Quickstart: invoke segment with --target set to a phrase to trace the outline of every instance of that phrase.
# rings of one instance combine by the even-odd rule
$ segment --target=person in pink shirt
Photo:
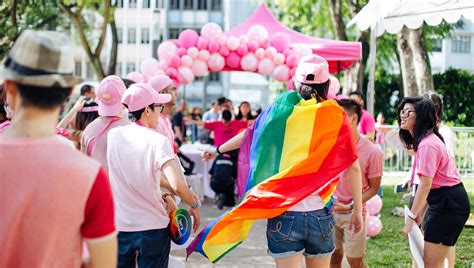
[[[376,141],[375,140],[375,130],[376,132],[375,121],[374,116],[367,111],[366,110],[362,110],[362,114],[358,128],[360,134],[364,136],[370,140],[372,142]],[[351,99],[353,99],[362,107],[364,107],[364,103],[363,96],[360,92],[351,92],[349,95]]]
[[[118,267],[134,267],[137,262],[139,267],[168,267],[170,247],[170,239],[167,228],[169,221],[168,213],[165,208],[165,200],[172,197],[167,194],[162,194],[160,187],[161,177],[165,175],[170,185],[171,192],[179,196],[189,207],[189,211],[194,219],[194,232],[199,226],[200,222],[199,209],[200,203],[196,201],[186,182],[168,139],[155,131],[159,115],[164,108],[163,104],[169,102],[172,97],[168,94],[159,94],[147,84],[139,83],[133,85],[122,95],[122,102],[129,111],[134,123],[114,128],[108,133],[107,144],[107,158],[112,189],[115,203],[119,245]]]
[[[414,150],[415,154],[414,169],[419,177],[420,183],[416,190],[413,204],[408,215],[409,219],[403,229],[403,233],[407,236],[415,223],[420,225],[424,217],[424,248],[423,257],[425,267],[443,267],[445,259],[453,249],[470,214],[470,208],[469,199],[453,159],[450,155],[438,130],[435,107],[432,101],[426,97],[405,97],[401,102],[398,108],[399,117],[398,122],[400,128],[399,135],[403,145],[408,149]]]
[[[366,227],[363,223],[362,232],[353,237],[349,228],[349,222],[353,207],[352,202],[353,198],[348,170],[341,174],[340,180],[335,191],[334,196],[337,200],[334,207],[334,217],[336,224],[335,233],[336,249],[331,258],[331,267],[342,267],[342,260],[345,253],[348,262],[351,267],[364,267],[363,258],[365,254],[366,244]],[[379,147],[371,142],[366,138],[359,134],[358,125],[362,112],[361,106],[355,100],[349,99],[342,99],[337,102],[347,113],[348,119],[351,124],[354,136],[357,141],[357,148],[362,180],[362,201],[364,204],[371,198],[376,195],[379,190],[383,171],[383,154]]]
[[[0,267],[80,267],[82,262],[82,241],[86,241],[90,254],[90,267],[116,267],[117,243],[114,219],[114,208],[112,195],[107,174],[97,161],[87,157],[63,142],[59,136],[55,134],[55,126],[59,118],[60,108],[72,91],[72,87],[80,81],[74,75],[73,45],[65,34],[57,32],[25,30],[16,41],[0,71],[0,78],[5,80],[5,88],[9,102],[15,113],[10,127],[0,134],[0,213],[1,217],[0,232]]]
[[[124,107],[121,102],[121,98],[126,89],[125,85],[121,79],[117,76],[111,75],[102,80],[98,89],[98,112],[99,116],[85,128],[81,136],[81,151],[91,157],[98,160],[106,170],[108,173],[108,167],[106,155],[107,153],[107,133],[112,129],[118,126],[129,124],[129,121],[121,118],[122,112]]]

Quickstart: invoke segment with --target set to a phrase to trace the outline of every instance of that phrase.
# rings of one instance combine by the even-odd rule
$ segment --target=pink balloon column
[[[178,39],[181,47],[187,49],[196,45],[198,40],[199,36],[196,31],[195,31],[191,29],[188,29],[181,32]]]
[[[369,215],[376,215],[381,211],[382,205],[382,200],[380,196],[378,195],[376,195],[366,202],[366,209]]]
[[[152,76],[158,68],[159,66],[159,61],[153,58],[149,58],[142,61],[142,63],[140,65],[140,73],[146,76]]]
[[[366,223],[367,236],[372,237],[378,235],[381,231],[383,227],[383,226],[379,218],[375,216],[369,215],[367,215],[365,225]]]

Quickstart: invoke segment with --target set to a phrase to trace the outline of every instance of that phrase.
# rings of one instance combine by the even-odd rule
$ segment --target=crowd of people
[[[70,57],[72,46],[66,35],[56,32],[25,30],[15,43],[0,72],[0,78],[4,79],[1,92],[0,119],[1,206],[2,222],[0,229],[0,267],[81,266],[83,240],[90,254],[89,264],[96,267],[167,267],[170,250],[170,239],[167,228],[170,213],[177,209],[176,196],[186,205],[193,220],[193,230],[197,231],[200,225],[200,200],[186,182],[185,174],[192,174],[193,164],[180,151],[180,144],[197,141],[213,145],[216,149],[203,152],[204,160],[215,159],[211,171],[211,187],[216,193],[217,207],[234,206],[237,175],[238,152],[245,134],[255,123],[262,110],[253,111],[249,102],[242,102],[236,107],[225,97],[218,98],[206,113],[195,107],[187,112],[184,100],[177,105],[177,85],[166,75],[155,76],[146,83],[137,83],[112,75],[102,80],[96,90],[87,84],[82,86],[79,97],[69,110],[64,105],[78,81],[74,76],[74,60]],[[337,103],[346,113],[353,150],[359,158],[340,174],[340,181],[334,193],[334,212],[328,210],[316,191],[281,215],[268,221],[267,230],[268,253],[275,259],[277,267],[300,267],[303,255],[307,267],[341,267],[344,255],[351,267],[364,267],[366,236],[364,204],[379,192],[383,171],[383,155],[377,143],[383,136],[373,116],[363,109],[364,103],[361,93],[353,92],[346,98],[338,98]],[[469,200],[441,129],[442,101],[436,93],[420,97],[405,97],[398,108],[401,143],[415,155],[410,184],[414,188],[409,220],[402,232],[408,234],[414,224],[424,224],[424,261],[426,267],[440,267],[446,257],[454,265],[454,247],[470,212]],[[326,102],[330,80],[327,61],[315,54],[302,58],[294,78],[295,89],[305,101]],[[382,117],[376,121],[383,125]],[[275,229],[280,235],[275,237]]]

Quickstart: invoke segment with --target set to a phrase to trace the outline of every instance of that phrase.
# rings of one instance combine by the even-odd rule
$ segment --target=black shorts
[[[467,193],[462,183],[451,187],[443,187],[430,190],[427,200],[429,206],[424,219],[424,241],[437,244],[442,244],[446,246],[453,246],[455,245],[470,214],[470,205]]]

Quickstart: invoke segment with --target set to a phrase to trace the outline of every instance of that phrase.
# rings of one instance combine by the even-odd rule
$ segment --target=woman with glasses
[[[406,148],[415,152],[414,170],[419,177],[420,183],[414,196],[414,201],[408,216],[409,220],[403,229],[403,234],[408,235],[414,224],[420,224],[423,219],[423,215],[426,209],[426,215],[424,223],[424,266],[429,267],[443,267],[445,259],[456,243],[469,216],[470,210],[469,200],[465,189],[461,181],[460,175],[455,166],[454,160],[448,153],[442,137],[438,130],[434,103],[427,97],[406,97],[402,101],[398,109],[399,114],[398,123],[400,127],[399,135],[402,142]]]

